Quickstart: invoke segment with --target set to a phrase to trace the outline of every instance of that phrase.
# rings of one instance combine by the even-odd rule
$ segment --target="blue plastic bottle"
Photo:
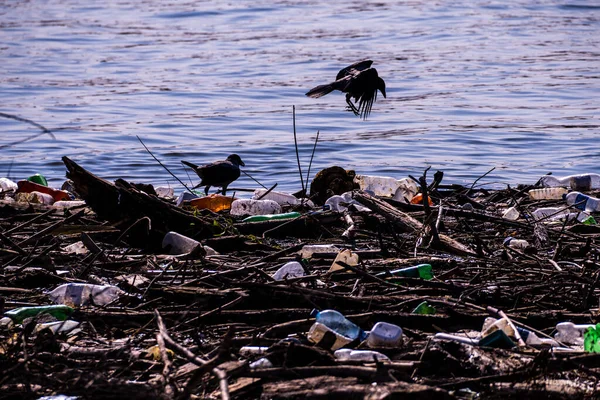
[[[317,322],[321,323],[336,332],[353,340],[358,338],[361,341],[365,339],[367,335],[361,328],[347,319],[339,312],[335,310],[327,310],[319,311],[315,309],[311,312],[311,316],[315,318]]]

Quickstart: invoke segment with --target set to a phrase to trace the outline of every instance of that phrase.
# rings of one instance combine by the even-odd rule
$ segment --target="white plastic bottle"
[[[591,327],[596,326],[592,324],[574,324],[571,322],[561,322],[556,325],[556,330],[558,331],[555,335],[555,339],[560,342],[567,344],[578,345],[583,345],[584,338],[583,336],[586,330]]]
[[[600,199],[580,193],[575,191],[570,193],[565,196],[565,199],[568,205],[574,206],[578,209],[588,212],[595,212],[600,211]]]
[[[532,200],[557,200],[562,199],[564,195],[568,193],[568,189],[561,187],[548,187],[550,188],[533,189],[528,192],[529,198]]]
[[[2,192],[7,191],[11,191],[9,190],[15,191],[18,189],[18,185],[14,182],[11,180],[7,178],[0,178],[0,191]]]
[[[378,322],[373,327],[369,333],[369,335],[366,340],[366,346],[373,348],[399,348],[402,344],[402,329],[398,326],[390,323],[382,322]]]
[[[582,191],[588,191],[594,189],[600,189],[600,175],[595,173],[584,174],[572,175],[559,178],[548,175],[542,177],[540,181],[543,186],[550,187],[559,187],[557,186],[570,187],[574,190]]]
[[[291,194],[275,191],[271,191],[265,196],[260,200],[271,200],[276,202],[280,205],[296,205],[300,203],[300,200]],[[256,200],[265,194],[268,191],[265,189],[256,189],[253,195],[253,199]]]
[[[339,253],[340,249],[336,246],[331,244],[325,245],[304,245],[298,253],[300,254],[302,258],[311,258],[314,254],[333,253]]]
[[[276,202],[272,200],[263,200],[243,199],[239,199],[232,202],[230,213],[232,215],[260,215],[281,214],[281,206]]]

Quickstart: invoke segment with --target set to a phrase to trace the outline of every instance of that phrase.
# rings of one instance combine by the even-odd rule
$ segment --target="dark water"
[[[99,176],[178,186],[177,182],[148,155],[136,138],[138,134],[156,155],[183,180],[187,176],[178,160],[184,159],[202,164],[236,152],[246,161],[246,171],[268,186],[278,181],[280,190],[300,189],[293,142],[292,105],[296,106],[297,131],[303,165],[307,166],[316,132],[321,131],[312,171],[335,164],[364,173],[401,177],[420,174],[427,166],[445,171],[447,183],[470,183],[493,167],[497,168],[482,182],[527,183],[550,171],[559,175],[600,170],[600,3],[584,0],[439,2],[357,1],[334,2],[310,1],[107,1],[93,5],[91,1],[43,0],[37,1],[3,1],[0,5],[0,111],[37,121],[54,132],[56,141],[47,136],[6,148],[11,143],[39,132],[36,127],[0,117],[0,175],[21,179],[37,171],[46,175],[53,184],[60,185],[66,172],[60,157],[69,156]],[[345,111],[343,94],[334,93],[317,100],[303,96],[310,87],[330,81],[341,67],[369,57],[387,83],[387,99],[379,97],[367,122]],[[235,187],[255,187],[251,180],[242,176]]]

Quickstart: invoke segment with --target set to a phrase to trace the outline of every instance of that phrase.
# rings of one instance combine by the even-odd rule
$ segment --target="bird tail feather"
[[[198,166],[192,163],[185,161],[181,161],[181,163],[195,170],[199,167]]]
[[[313,98],[319,98],[333,91],[335,88],[333,84],[323,84],[325,85],[320,85],[315,87],[306,93],[306,96]]]

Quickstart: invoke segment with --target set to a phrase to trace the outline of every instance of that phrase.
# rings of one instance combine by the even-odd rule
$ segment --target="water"
[[[179,160],[203,164],[238,152],[246,164],[245,170],[268,187],[277,182],[279,190],[291,191],[300,189],[293,139],[292,106],[296,106],[296,124],[302,164],[306,172],[317,130],[321,135],[310,174],[333,164],[362,173],[395,176],[420,175],[426,167],[445,172],[445,183],[469,184],[495,166],[482,184],[532,183],[548,171],[558,175],[599,171],[600,149],[600,5],[584,0],[542,1],[410,2],[349,0],[340,5],[318,1],[108,1],[96,6],[87,1],[63,0],[3,1],[0,10],[0,111],[32,120],[55,132],[56,140],[45,134],[22,144],[9,145],[39,132],[38,127],[0,117],[0,175],[20,179],[37,172],[46,175],[52,185],[61,186],[66,171],[60,157],[68,156],[102,178],[180,186],[143,148],[136,135],[182,180],[190,181]],[[344,95],[336,92],[316,100],[303,96],[309,88],[332,80],[340,68],[368,57],[387,83],[387,100],[379,96],[367,122],[345,111]],[[257,185],[244,175],[232,187],[253,188]]]

